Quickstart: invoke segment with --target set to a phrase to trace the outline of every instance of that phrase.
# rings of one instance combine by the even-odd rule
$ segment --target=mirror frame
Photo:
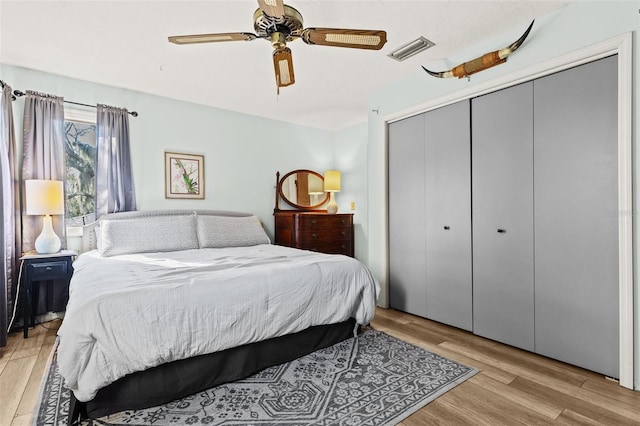
[[[299,173],[306,173],[314,175],[320,178],[324,183],[324,177],[319,173],[311,170],[305,169],[296,169],[286,174],[281,178],[279,178],[279,172],[276,173],[277,178],[276,201],[276,210],[279,210],[278,205],[278,201],[279,197],[288,204],[293,207],[300,210],[308,211],[317,210],[329,201],[330,197],[330,193],[325,193],[325,197],[318,203],[310,206],[303,206],[295,203],[288,199],[283,192],[283,183],[286,179],[292,175]]]

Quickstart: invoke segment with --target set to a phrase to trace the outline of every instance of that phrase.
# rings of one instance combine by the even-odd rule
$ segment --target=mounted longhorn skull
[[[462,78],[487,69],[499,64],[506,62],[508,56],[517,50],[521,46],[528,35],[535,21],[534,20],[522,36],[509,46],[499,50],[487,53],[482,56],[459,65],[447,71],[438,72],[434,72],[422,67],[427,73],[435,77],[442,78],[446,78],[455,77]]]

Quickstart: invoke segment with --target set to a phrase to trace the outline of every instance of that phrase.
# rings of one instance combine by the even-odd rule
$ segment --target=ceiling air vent
[[[398,61],[402,61],[435,45],[436,44],[425,38],[421,36],[421,37],[404,45],[387,55],[388,56]]]

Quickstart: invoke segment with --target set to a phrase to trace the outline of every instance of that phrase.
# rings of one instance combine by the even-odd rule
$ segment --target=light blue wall
[[[354,213],[355,257],[365,263],[368,257],[367,198],[367,146],[368,140],[367,123],[362,124],[343,129],[334,133],[334,150],[335,154],[334,167],[341,172],[342,183],[340,193],[336,194],[336,200],[339,206],[339,213]],[[351,210],[351,202],[355,202],[355,210]]]
[[[414,74],[369,95],[370,110],[377,110],[380,114],[370,113],[368,125],[368,189],[369,216],[368,265],[386,288],[386,199],[384,193],[376,190],[386,186],[386,137],[384,133],[384,117],[390,117],[437,99],[460,92],[468,91],[470,87],[486,84],[493,80],[533,66],[539,63],[598,43],[624,33],[633,32],[633,120],[634,212],[640,211],[640,185],[637,166],[640,162],[640,154],[638,149],[640,113],[638,106],[638,71],[640,67],[640,50],[637,33],[640,28],[640,1],[592,1],[580,0],[553,14],[538,18],[528,39],[518,52],[511,56],[506,63],[472,76],[470,82],[465,79],[439,79],[431,77],[418,68]],[[498,38],[470,47],[448,63],[423,64],[437,70],[446,69],[498,48],[504,47],[506,41],[516,40],[529,22],[523,22],[520,26]],[[634,278],[635,300],[635,388],[640,388],[640,287],[636,273]],[[638,271],[640,260],[638,248],[640,233],[637,212],[633,215],[634,227],[634,270]],[[380,299],[381,303],[386,303],[386,292]]]
[[[273,237],[273,211],[275,200],[275,175],[277,170],[283,174],[293,169],[302,168],[323,171],[334,167],[334,134],[330,132],[257,117],[83,81],[8,65],[0,64],[0,77],[15,89],[32,90],[63,96],[67,100],[90,104],[103,103],[138,111],[139,117],[130,119],[133,165],[138,209],[163,209],[196,208],[232,210],[251,212],[259,216],[271,237]],[[168,200],[164,198],[164,151],[204,154],[205,158],[205,200]],[[24,98],[19,98],[13,104],[17,137],[21,146]]]

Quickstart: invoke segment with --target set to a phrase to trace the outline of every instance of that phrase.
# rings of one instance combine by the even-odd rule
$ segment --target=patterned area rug
[[[227,425],[394,425],[453,387],[474,375],[476,370],[439,356],[378,331],[366,329],[361,335],[287,363],[269,368],[251,377],[235,382],[221,385],[165,405],[143,410],[126,411],[84,423],[88,425],[190,425],[194,424]],[[35,425],[66,425],[70,394],[59,375],[54,351],[48,373],[44,380]]]

